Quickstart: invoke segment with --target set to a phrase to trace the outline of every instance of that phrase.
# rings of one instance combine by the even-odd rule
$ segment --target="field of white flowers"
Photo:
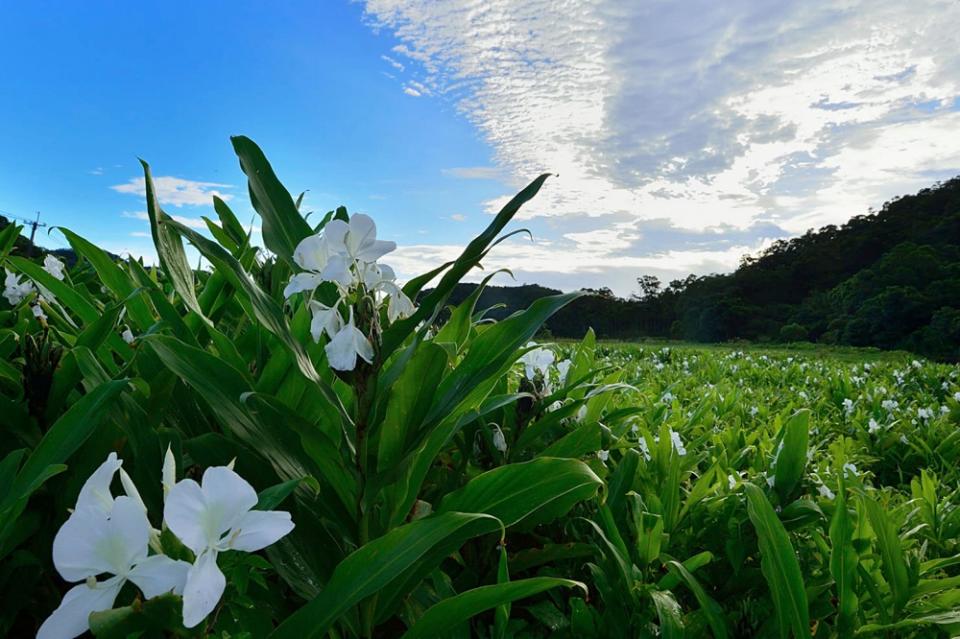
[[[580,342],[555,344],[535,339],[545,320],[577,294],[545,298],[497,323],[476,305],[481,288],[456,308],[447,309],[449,293],[508,234],[510,220],[547,178],[542,175],[513,199],[455,261],[401,284],[388,264],[395,243],[377,237],[376,221],[340,208],[315,219],[305,217],[254,142],[240,136],[232,141],[262,223],[266,251],[256,246],[225,202],[215,198],[207,235],[182,225],[160,210],[146,164],[147,207],[160,266],[115,259],[86,239],[61,228],[79,258],[75,264],[14,254],[15,225],[0,233],[0,262],[6,270],[0,329],[0,634],[68,639],[89,632],[98,637],[549,637],[950,637],[960,630],[960,369],[897,353],[597,343],[591,332]],[[195,271],[186,260],[185,242],[201,253],[211,268]]]

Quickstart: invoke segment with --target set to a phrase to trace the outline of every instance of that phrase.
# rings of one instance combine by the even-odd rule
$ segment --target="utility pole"
[[[40,224],[40,213],[41,212],[37,211],[35,220],[31,222],[26,222],[33,228],[31,229],[30,240],[32,246],[34,243],[34,239],[37,227],[40,226],[46,226],[46,224]]]

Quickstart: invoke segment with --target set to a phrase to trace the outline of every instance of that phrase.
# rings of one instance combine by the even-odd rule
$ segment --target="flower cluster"
[[[415,309],[414,304],[397,284],[393,268],[376,261],[396,248],[395,242],[376,240],[376,225],[368,215],[356,214],[348,222],[338,219],[330,220],[320,233],[303,239],[294,250],[293,260],[303,271],[294,275],[284,290],[284,296],[288,298],[298,293],[313,294],[320,285],[326,282],[334,283],[337,292],[336,301],[329,305],[310,298],[309,305],[312,313],[311,334],[318,343],[325,332],[329,339],[325,349],[330,366],[336,370],[349,371],[356,367],[358,357],[371,364],[374,356],[374,343],[379,332],[379,309],[386,305],[386,319],[391,322],[411,315]]]
[[[36,291],[40,292],[38,298],[31,307],[31,311],[36,318],[45,320],[46,316],[39,302],[41,299],[49,303],[53,301],[54,297],[52,293],[40,284],[35,285],[28,279],[21,280],[17,274],[5,269],[4,291],[3,295],[11,306],[15,306]],[[49,253],[44,259],[44,269],[51,275],[59,280],[64,280],[66,265],[61,261]]]
[[[225,589],[226,581],[216,562],[218,553],[228,550],[253,552],[274,543],[294,529],[290,514],[285,512],[253,510],[259,498],[253,488],[229,467],[214,467],[206,469],[200,484],[188,478],[175,484],[176,469],[172,452],[168,449],[163,465],[164,525],[196,556],[193,564],[163,555],[159,531],[150,526],[146,507],[132,479],[121,467],[123,462],[113,452],[92,474],[81,489],[74,510],[56,535],[53,545],[53,562],[60,575],[69,582],[81,582],[66,593],[58,608],[47,618],[38,632],[38,639],[71,639],[89,630],[89,614],[111,609],[123,585],[129,581],[136,585],[146,599],[169,593],[183,596],[183,625],[189,628],[196,626],[214,610]],[[118,470],[125,495],[113,497],[110,486]]]

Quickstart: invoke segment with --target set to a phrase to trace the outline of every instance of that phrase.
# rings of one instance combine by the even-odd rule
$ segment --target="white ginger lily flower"
[[[361,330],[354,325],[353,309],[351,308],[348,323],[339,330],[325,347],[325,351],[330,365],[334,370],[348,371],[353,370],[356,366],[358,356],[368,363],[372,363],[374,356],[373,346]]]
[[[376,240],[376,226],[372,218],[363,214],[355,214],[350,217],[349,223],[336,219],[330,220],[324,228],[324,235],[328,243],[329,249],[332,253],[347,257],[352,261],[371,263],[397,248],[395,242]]]
[[[32,313],[36,319],[41,320],[41,319],[46,321],[47,317],[39,303],[38,303],[31,306]]]
[[[332,339],[343,327],[343,321],[336,303],[333,307],[329,307],[313,299],[310,303],[312,314],[311,327],[310,325],[311,334],[315,342],[319,342],[320,338],[324,332]]]
[[[293,256],[294,262],[305,271],[293,276],[283,291],[284,297],[288,298],[299,292],[312,291],[325,281],[332,281],[343,286],[350,286],[352,279],[345,257],[331,253],[325,234],[318,234],[304,238],[295,248]]]
[[[164,511],[164,519],[167,526],[183,543],[195,553],[196,560],[187,573],[183,596],[183,624],[188,628],[195,627],[214,610],[222,595],[226,584],[225,577],[216,564],[219,552],[231,550],[254,552],[273,544],[294,529],[289,512],[252,510],[259,499],[252,486],[228,467],[210,467],[205,471],[200,484],[190,479],[185,479],[174,485],[167,496]]]
[[[551,350],[541,347],[527,351],[519,360],[524,364],[526,377],[532,381],[538,371],[545,377],[548,369],[555,359],[555,354]],[[527,347],[535,346],[535,342],[528,342]]]
[[[4,296],[12,307],[17,305],[27,296],[34,291],[34,285],[28,280],[21,282],[17,274],[5,269],[6,275],[4,285]]]
[[[416,308],[412,301],[398,286],[393,286],[391,291],[388,293],[387,314],[389,321],[393,322],[399,319],[409,317],[415,312]]]
[[[88,618],[91,613],[110,609],[124,583],[129,580],[136,584],[148,599],[167,592],[182,593],[190,564],[161,555],[147,556],[151,530],[144,508],[134,486],[131,490],[137,497],[113,497],[110,492],[110,484],[121,463],[114,452],[91,476],[82,488],[74,511],[57,533],[53,546],[54,565],[63,578],[70,582],[84,581],[67,592],[60,605],[42,625],[37,636],[41,639],[72,639],[88,630]],[[97,575],[113,575],[102,581],[97,581]],[[122,476],[125,487],[133,482]]]
[[[165,453],[162,468],[162,486],[164,501],[176,482],[176,461],[170,445],[168,443],[168,447]]]
[[[503,433],[499,426],[494,425],[492,437],[492,441],[494,448],[502,454],[505,454],[507,450],[507,444]]]
[[[135,336],[131,330],[127,326],[124,330],[121,335],[122,339],[128,344],[132,344],[135,340]]]
[[[43,269],[58,280],[63,280],[65,275],[64,274],[66,265],[60,260],[51,254],[47,254],[44,259],[43,265]]]
[[[567,384],[567,377],[572,364],[571,360],[565,359],[557,363],[556,367],[558,371],[561,384]]]

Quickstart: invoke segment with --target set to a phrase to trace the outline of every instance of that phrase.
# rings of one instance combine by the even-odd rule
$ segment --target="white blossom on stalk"
[[[175,484],[167,496],[164,509],[164,519],[167,526],[195,555],[196,560],[187,573],[183,594],[183,624],[188,628],[195,627],[213,611],[222,596],[226,583],[225,577],[217,565],[217,557],[220,552],[231,550],[254,552],[274,543],[294,529],[289,512],[252,510],[259,500],[252,486],[228,467],[211,467],[205,471],[200,484],[191,479],[185,479]]]
[[[123,331],[121,335],[122,339],[128,344],[132,344],[136,339],[132,331],[127,326]]]
[[[294,275],[283,291],[284,297],[288,298],[299,292],[311,292],[325,281],[332,281],[344,286],[349,286],[352,281],[347,262],[344,257],[331,252],[325,234],[319,234],[305,237],[296,247],[293,254],[294,262],[304,271]]]
[[[32,313],[36,319],[41,320],[46,320],[47,317],[39,303],[37,303],[33,305],[32,304],[31,309]]]
[[[43,267],[45,271],[58,280],[64,280],[65,264],[60,260],[51,254],[47,254],[44,259]]]
[[[351,216],[349,222],[336,219],[330,220],[323,229],[324,236],[332,253],[344,256],[353,261],[372,263],[384,255],[396,249],[396,244],[391,241],[376,240],[376,226],[372,218],[363,214],[356,214]]]
[[[324,348],[330,365],[334,370],[349,371],[353,370],[356,366],[358,356],[368,363],[372,363],[374,355],[373,346],[361,330],[354,325],[353,309],[351,308],[348,323],[342,326]]]
[[[507,444],[503,433],[499,426],[494,425],[494,428],[492,436],[492,441],[494,448],[502,454],[505,454],[507,450]]]
[[[34,285],[28,280],[21,281],[17,274],[5,269],[4,296],[10,305],[14,306],[18,304],[27,296],[34,291]]]
[[[312,318],[310,328],[312,336],[315,342],[319,342],[321,336],[325,333],[332,339],[340,330],[344,324],[336,303],[333,307],[329,307],[313,299],[310,303],[310,308],[312,312]]]
[[[567,377],[572,364],[571,360],[565,359],[555,364],[559,375],[560,384],[567,384]]]
[[[670,428],[669,434],[670,432],[671,443],[674,449],[679,456],[685,456],[687,452],[681,439],[679,433],[671,429]]]
[[[540,372],[545,378],[550,365],[555,361],[555,354],[550,350],[542,347],[538,347],[528,351],[522,355],[519,361],[524,364],[526,377],[531,380],[533,380],[537,372]],[[526,346],[529,347],[536,346],[535,342],[528,342]]]

